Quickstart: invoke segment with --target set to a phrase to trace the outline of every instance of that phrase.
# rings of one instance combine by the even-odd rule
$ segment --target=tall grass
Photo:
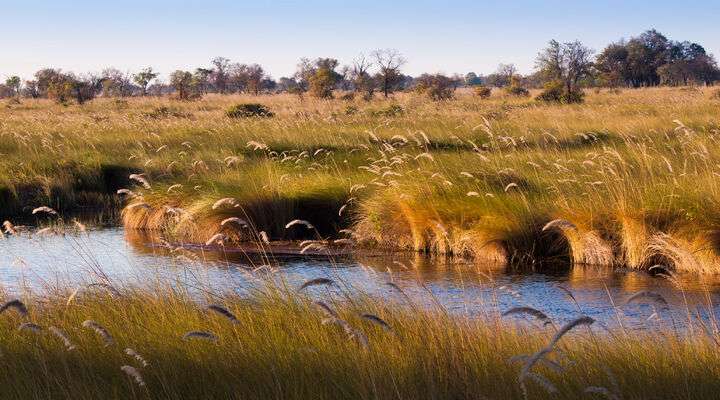
[[[435,103],[409,94],[372,102],[323,101],[285,96],[253,97],[276,113],[274,118],[234,119],[223,116],[230,104],[249,100],[244,96],[210,96],[199,102],[175,103],[165,99],[132,99],[123,103],[103,98],[81,107],[63,107],[40,101],[28,101],[2,110],[0,196],[5,214],[28,215],[21,205],[46,205],[67,213],[79,206],[114,205],[116,190],[126,188],[139,194],[123,212],[126,227],[161,231],[169,239],[205,243],[218,232],[221,221],[240,217],[272,239],[316,238],[301,230],[283,228],[290,219],[310,220],[322,237],[343,238],[339,230],[352,229],[352,240],[363,246],[497,259],[538,270],[575,263],[600,264],[647,269],[659,264],[681,271],[714,272],[718,262],[718,130],[717,101],[702,91],[661,88],[589,94],[583,105],[548,105],[497,95],[485,100],[461,93],[455,100]],[[222,229],[231,244],[250,239],[242,227]],[[541,229],[553,220],[567,220],[574,228]],[[211,207],[222,198],[234,198],[238,207]],[[130,173],[140,173],[150,186],[127,180]],[[382,112],[394,104],[402,107],[403,113]]]

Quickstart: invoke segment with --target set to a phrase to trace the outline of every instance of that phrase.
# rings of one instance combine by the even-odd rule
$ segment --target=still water
[[[642,329],[681,325],[692,315],[706,321],[719,311],[715,305],[720,295],[720,281],[716,277],[678,276],[681,289],[668,280],[633,271],[614,271],[608,268],[578,267],[562,274],[511,273],[502,266],[432,259],[414,255],[399,254],[378,256],[361,255],[340,257],[252,256],[239,252],[200,249],[173,251],[159,245],[151,239],[119,228],[95,230],[80,234],[50,235],[21,235],[0,240],[0,281],[6,297],[31,291],[36,293],[53,288],[108,281],[117,285],[150,283],[159,280],[185,286],[191,290],[204,287],[247,294],[256,282],[254,276],[268,273],[267,265],[273,265],[274,274],[293,288],[312,278],[325,277],[337,282],[330,288],[313,287],[309,292],[315,296],[332,295],[331,291],[353,294],[361,293],[384,301],[401,303],[408,300],[387,282],[395,283],[417,305],[440,308],[450,313],[475,317],[493,315],[516,306],[531,306],[544,312],[560,323],[583,313],[597,319],[601,326],[617,327],[621,322],[625,328]],[[669,302],[669,307],[643,302],[626,303],[627,298],[640,291],[652,291],[660,294]]]

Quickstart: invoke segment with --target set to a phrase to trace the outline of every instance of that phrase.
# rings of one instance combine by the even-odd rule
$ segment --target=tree
[[[19,76],[12,76],[8,78],[7,79],[5,84],[13,91],[15,96],[19,96],[20,95],[21,87],[21,80]]]
[[[198,93],[204,94],[208,92],[211,86],[209,77],[210,77],[213,71],[211,69],[203,68],[196,68],[193,74],[193,86],[200,92]]]
[[[133,89],[130,74],[128,73],[124,73],[112,67],[104,69],[101,75],[102,75],[101,82],[103,94],[105,96],[115,96],[124,97],[130,95]]]
[[[246,90],[251,93],[257,95],[263,88],[263,81],[266,76],[264,71],[262,67],[258,64],[252,64],[247,66],[246,71]]]
[[[452,98],[454,90],[454,80],[451,78],[438,73],[439,74],[423,74],[415,80],[416,84],[416,91],[425,94],[435,101],[444,100]]]
[[[593,64],[591,60],[593,51],[578,41],[570,42],[561,44],[555,40],[551,40],[547,48],[540,52],[536,60],[536,67],[540,71],[546,82],[558,81],[563,83],[565,93],[578,93],[579,89],[578,84],[580,80],[588,76],[592,73],[592,68]]]
[[[464,80],[465,84],[468,86],[478,86],[483,84],[483,80],[474,72],[470,72],[465,75]]]
[[[178,98],[182,100],[187,100],[192,97],[193,81],[193,74],[188,71],[176,70],[170,76],[170,83],[178,93]]]
[[[23,88],[22,93],[24,97],[34,98],[38,98],[40,97],[40,93],[38,89],[38,84],[36,80],[26,80],[24,85]]]
[[[217,57],[210,62],[214,65],[213,72],[210,77],[210,80],[213,84],[218,92],[223,93],[227,90],[228,78],[228,70],[230,66],[230,60],[226,58],[222,57]]]
[[[376,82],[370,74],[370,69],[373,64],[371,60],[367,58],[364,54],[361,54],[354,59],[348,74],[354,90],[357,93],[361,93],[364,99],[368,101],[373,98],[376,86]]]
[[[309,71],[307,78],[309,92],[314,96],[320,98],[332,98],[335,86],[343,77],[335,70],[338,66],[338,62],[336,59],[328,58],[319,58],[315,60],[314,64]]]
[[[400,52],[394,49],[375,50],[372,55],[379,70],[376,77],[378,84],[383,93],[386,99],[392,91],[393,92],[402,81],[403,79],[400,69],[407,62]]]
[[[153,71],[152,67],[148,67],[133,75],[133,79],[135,83],[139,85],[142,91],[142,95],[145,96],[147,95],[147,88],[149,84],[152,80],[157,78],[159,74]]]

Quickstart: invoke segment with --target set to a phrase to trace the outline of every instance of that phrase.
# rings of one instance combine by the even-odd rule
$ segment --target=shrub
[[[393,117],[401,115],[405,112],[401,105],[396,104],[392,104],[392,105],[380,110],[371,111],[371,115],[375,117]]]
[[[261,117],[273,117],[274,113],[269,110],[268,108],[261,104],[255,103],[245,103],[241,104],[237,104],[230,107],[226,112],[226,116],[230,118],[238,118]]]
[[[474,88],[474,91],[475,95],[481,98],[485,99],[490,97],[492,93],[492,89],[488,87],[483,85],[479,85]]]
[[[567,104],[583,102],[584,94],[581,90],[577,89],[568,91],[562,81],[555,80],[545,84],[544,89],[536,98],[536,100],[548,102],[557,102]]]
[[[428,75],[430,74],[424,74],[416,79],[417,83],[415,88],[418,93],[426,94],[431,99],[435,101],[446,100],[452,98],[454,89],[453,82],[450,78],[440,74]]]
[[[516,96],[521,97],[527,97],[530,95],[528,90],[525,88],[520,86],[513,85],[509,86],[508,86],[505,90],[508,95]]]
[[[345,109],[345,114],[348,115],[352,115],[356,114],[359,110],[358,107],[352,105],[348,105]]]

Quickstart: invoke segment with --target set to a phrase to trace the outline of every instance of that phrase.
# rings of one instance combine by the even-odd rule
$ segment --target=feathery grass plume
[[[542,358],[537,361],[546,366],[552,370],[557,373],[562,373],[565,369],[558,363],[552,360],[546,358]],[[521,355],[517,355],[510,358],[508,361],[510,364],[518,362],[525,363],[529,360],[532,355],[522,354]]]
[[[367,313],[365,313],[361,315],[362,318],[372,322],[382,327],[384,330],[389,331],[393,331],[390,325],[385,321],[379,317],[375,315]]]
[[[339,319],[339,315],[328,305],[325,302],[321,301],[315,301],[314,304],[321,309],[321,311],[329,317],[336,319]]]
[[[320,251],[325,250],[326,250],[327,247],[323,243],[315,242],[308,244],[301,248],[300,253],[300,254],[304,254],[309,251],[314,250]]]
[[[168,194],[177,189],[181,188],[184,185],[180,184],[174,184],[170,186],[169,186],[166,191]]]
[[[28,310],[24,303],[18,299],[14,299],[7,302],[0,306],[0,313],[2,313],[8,309],[12,308],[16,310],[19,314],[23,316],[27,316]]]
[[[12,235],[17,235],[17,232],[14,226],[11,222],[6,220],[6,221],[3,222],[3,226],[5,233]]]
[[[77,287],[68,297],[68,298],[66,302],[66,306],[69,306],[74,300],[82,288],[81,287]]]
[[[215,334],[207,331],[190,331],[183,334],[182,339],[186,341],[193,339],[200,339],[215,342],[219,339]]]
[[[345,205],[341,206],[338,212],[338,216],[342,216],[343,213],[347,207],[347,204],[343,204]]]
[[[551,340],[548,346],[550,348],[554,347],[561,338],[566,334],[576,327],[583,325],[590,325],[594,323],[596,319],[586,316],[581,316],[567,323],[561,327]]]
[[[630,297],[626,300],[625,304],[628,304],[634,301],[641,300],[649,300],[665,308],[669,307],[668,303],[664,297],[658,293],[650,291],[641,291],[636,293]]]
[[[530,307],[515,307],[502,313],[502,316],[517,315],[529,315],[538,319],[542,321],[545,325],[552,324],[552,320],[544,313],[534,308]]]
[[[76,347],[77,346],[73,345],[68,336],[63,331],[58,328],[54,326],[51,326],[47,329],[62,341],[65,346],[67,351],[70,351],[75,349]]]
[[[339,239],[333,240],[333,242],[332,243],[336,245],[342,245],[351,246],[355,244],[355,241],[351,239],[343,238],[344,239]]]
[[[609,400],[620,400],[619,396],[613,393],[608,389],[604,387],[594,386],[589,386],[585,388],[584,393],[593,394],[599,394],[603,396]]]
[[[220,226],[224,227],[229,224],[231,223],[235,223],[241,226],[242,227],[247,227],[248,223],[244,220],[240,218],[236,217],[231,217],[225,219],[221,221]]]
[[[139,371],[135,368],[131,366],[127,365],[124,365],[119,368],[124,372],[130,377],[134,379],[136,383],[140,386],[145,386],[145,383]]]
[[[306,227],[308,229],[314,229],[314,226],[307,221],[303,220],[295,219],[286,224],[285,226],[286,230],[295,225],[302,225]]]
[[[233,313],[223,306],[216,304],[212,304],[207,307],[209,311],[210,310],[222,315],[232,322],[236,324],[240,322],[239,321],[235,315]]]
[[[134,349],[130,348],[125,348],[124,350],[125,354],[134,358],[144,367],[150,366],[149,365],[149,363],[137,352]]]
[[[525,376],[531,378],[537,383],[541,386],[549,393],[557,393],[558,391],[556,387],[544,376],[538,373],[528,372]]]
[[[53,209],[49,207],[45,206],[41,206],[36,208],[35,207],[32,211],[33,216],[34,215],[40,213],[46,213],[52,215],[57,215],[57,212]]]
[[[107,283],[99,282],[95,283],[91,283],[86,286],[88,288],[100,288],[104,290],[114,297],[121,297],[121,293],[113,286]]]
[[[270,242],[269,237],[265,231],[262,231],[258,233],[261,240],[264,244],[270,244]]]
[[[38,333],[42,330],[41,326],[31,322],[26,322],[19,325],[18,330],[22,331],[25,330],[29,330],[33,332]]]
[[[129,179],[139,183],[140,184],[146,189],[151,189],[151,186],[148,181],[144,176],[144,174],[131,174],[130,176],[129,174]]]
[[[75,226],[78,232],[85,233],[87,230],[87,226],[76,219],[73,219],[73,223]]]
[[[320,277],[322,278],[317,278],[309,280],[303,283],[298,290],[302,290],[309,287],[313,286],[322,285],[330,285],[334,283],[334,281],[330,279]]]
[[[542,231],[547,231],[551,229],[562,229],[560,230],[568,229],[577,230],[577,226],[571,222],[567,220],[563,219],[555,219],[543,225]]]
[[[237,200],[233,198],[223,198],[219,200],[218,200],[212,205],[212,209],[215,210],[222,207],[236,207],[237,205]]]
[[[124,189],[120,189],[115,192],[119,195],[124,195],[130,198],[134,198],[139,196],[131,190],[130,189],[126,189],[122,188]]]
[[[225,234],[220,233],[214,234],[211,238],[206,241],[205,246],[210,246],[216,243],[223,244],[227,238]]]
[[[41,236],[54,234],[55,233],[54,228],[50,227],[45,227],[47,228],[43,228],[35,232],[35,235]]]
[[[83,327],[94,330],[98,335],[100,335],[104,342],[106,347],[114,344],[114,339],[111,335],[103,326],[96,322],[92,320],[85,320],[82,324]]]
[[[505,186],[504,191],[504,192],[508,192],[511,188],[518,188],[518,184],[513,182],[512,182]]]

